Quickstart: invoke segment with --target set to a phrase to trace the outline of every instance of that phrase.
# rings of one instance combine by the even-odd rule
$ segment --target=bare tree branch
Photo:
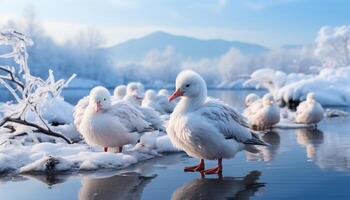
[[[8,80],[14,82],[17,86],[21,88],[22,90],[23,91],[25,87],[23,83],[22,83],[16,78],[15,77],[12,71],[11,71],[3,66],[0,66],[0,70],[4,71],[9,74],[9,77],[7,76],[8,77],[4,76],[0,76],[1,80],[2,79]]]
[[[51,136],[62,138],[64,140],[69,144],[72,144],[72,142],[67,138],[63,135],[50,130],[47,130],[36,124],[29,122],[28,121],[16,118],[12,118],[6,117],[8,118],[4,118],[2,122],[0,123],[0,127],[7,123],[8,122],[12,122],[28,126],[35,128],[41,133]]]

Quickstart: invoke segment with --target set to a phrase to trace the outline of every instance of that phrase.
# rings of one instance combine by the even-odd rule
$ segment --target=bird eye
[[[190,85],[191,84],[187,84],[186,87],[189,87]]]
[[[106,101],[106,98],[102,99],[105,101]]]

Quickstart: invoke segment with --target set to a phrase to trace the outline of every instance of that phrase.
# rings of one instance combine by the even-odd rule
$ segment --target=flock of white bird
[[[291,122],[299,124],[316,125],[322,120],[324,115],[324,111],[322,105],[318,103],[313,92],[309,92],[307,96],[306,100],[300,103],[296,109],[296,113],[290,112],[282,112],[277,104],[274,99],[273,95],[269,93],[264,95],[262,99],[257,95],[253,93],[249,94],[245,99],[245,103],[246,107],[243,114],[249,121],[252,128],[260,130],[269,129],[273,128],[277,124],[279,123],[281,119],[287,119]]]
[[[167,89],[162,89],[157,93],[153,90],[144,91],[144,86],[140,83],[133,82],[126,85],[120,85],[116,87],[112,96],[106,88],[100,86],[93,88],[88,96],[81,99],[75,107],[74,120],[76,128],[82,135],[88,145],[101,146],[106,151],[110,148],[118,148],[121,153],[124,145],[135,144],[140,141],[140,137],[146,132],[157,130],[161,133],[168,135],[174,146],[184,151],[190,156],[200,159],[199,165],[185,167],[184,171],[199,171],[202,175],[209,174],[222,174],[222,160],[234,157],[237,152],[244,150],[254,153],[260,151],[254,145],[268,145],[260,139],[258,134],[251,128],[255,126],[261,129],[271,128],[280,121],[280,111],[271,94],[266,94],[262,99],[254,94],[247,95],[245,102],[247,107],[243,116],[232,107],[218,100],[208,97],[206,82],[200,75],[193,71],[186,70],[179,73],[176,79],[175,92],[169,96]],[[322,106],[316,102],[314,93],[309,93],[306,102],[302,102],[298,108],[294,118],[297,123],[317,123],[322,119],[323,113]],[[205,169],[204,159],[211,160],[218,160],[218,165],[210,169]]]

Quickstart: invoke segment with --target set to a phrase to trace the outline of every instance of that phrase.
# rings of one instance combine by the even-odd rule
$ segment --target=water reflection
[[[302,145],[306,147],[306,154],[308,159],[313,159],[316,155],[317,150],[322,143],[323,143],[324,138],[323,134],[324,135],[322,131],[318,129],[297,129],[296,132],[297,138],[297,142]]]
[[[341,138],[332,139],[327,138],[332,141],[327,141],[327,143],[323,144],[317,151],[316,157],[315,160],[316,164],[322,169],[330,169],[338,171],[350,171],[350,144],[345,140],[338,140]]]
[[[26,174],[28,175],[23,175],[23,177],[33,179],[45,184],[46,185],[48,185],[50,187],[57,184],[64,183],[68,179],[70,175],[56,174],[35,174],[37,175],[31,174]]]
[[[136,173],[129,173],[127,174],[117,175],[110,177],[104,178],[100,178],[84,177],[82,180],[82,186],[79,192],[79,200],[90,200],[97,199],[102,200],[133,199],[131,200],[141,199],[142,193],[145,187],[154,177],[150,177],[142,176]]]
[[[259,183],[258,180],[262,172],[257,171],[253,171],[242,178],[227,177],[220,179],[213,179],[203,178],[195,179],[179,188],[174,192],[172,196],[172,200],[185,200],[206,199],[210,200],[215,199],[215,200],[228,199],[248,199],[256,193],[260,188],[266,185],[263,183]]]
[[[266,161],[270,161],[274,160],[278,152],[280,145],[280,136],[278,132],[274,131],[270,131],[266,133],[260,138],[264,141],[272,146],[257,146],[257,147],[260,151],[260,153],[255,154],[247,152],[246,153],[246,159],[249,161],[256,161],[261,160]]]

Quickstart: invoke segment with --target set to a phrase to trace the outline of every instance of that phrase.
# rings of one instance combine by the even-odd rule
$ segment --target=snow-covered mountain
[[[124,60],[128,60],[142,57],[150,51],[155,49],[162,50],[170,46],[174,48],[176,52],[184,57],[188,57],[193,59],[204,58],[211,58],[220,56],[224,54],[231,48],[235,48],[239,50],[244,54],[257,54],[262,53],[268,51],[268,48],[257,44],[248,43],[236,41],[228,41],[220,39],[212,39],[204,40],[186,36],[179,36],[164,32],[155,32],[140,38],[136,39],[132,39],[108,48],[102,49],[104,51],[115,59]]]

